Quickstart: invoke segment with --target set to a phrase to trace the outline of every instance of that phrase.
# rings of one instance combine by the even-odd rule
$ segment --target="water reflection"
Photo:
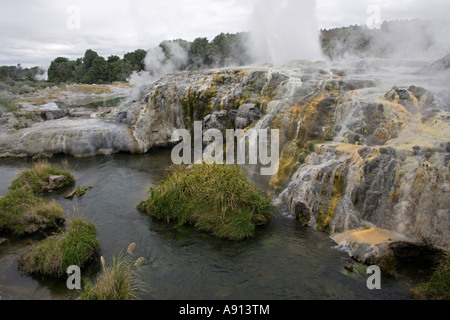
[[[189,227],[176,227],[155,220],[136,211],[136,205],[148,197],[148,189],[154,186],[167,175],[170,164],[170,150],[159,150],[145,155],[134,155],[120,154],[107,157],[96,157],[81,159],[69,157],[56,157],[48,161],[60,164],[65,162],[76,178],[78,187],[93,186],[83,197],[70,200],[60,198],[56,199],[67,211],[69,216],[82,215],[96,225],[102,253],[108,263],[132,242],[137,244],[135,251],[137,257],[143,256],[146,260],[139,273],[147,292],[141,295],[141,299],[250,299],[287,300],[310,299],[409,299],[407,280],[385,279],[383,290],[377,292],[369,291],[366,286],[367,277],[363,271],[351,274],[342,270],[350,261],[346,254],[335,249],[335,245],[327,235],[301,225],[297,222],[284,216],[280,208],[269,225],[259,229],[256,238],[242,242],[236,242],[220,240],[206,234],[197,232]],[[23,275],[17,268],[16,258],[29,249],[28,241],[12,240],[8,247],[0,249],[0,296],[5,299],[71,299],[75,294],[65,289],[65,281],[52,281],[40,280]],[[23,167],[31,164],[29,160],[0,160],[0,195],[6,192],[10,182]]]

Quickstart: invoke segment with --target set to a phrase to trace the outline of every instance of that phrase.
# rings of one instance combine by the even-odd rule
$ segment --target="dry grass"
[[[66,90],[73,93],[79,93],[88,95],[89,94],[97,94],[95,95],[107,94],[111,93],[111,87],[108,85],[85,85],[79,84],[77,85],[72,85],[67,87]]]
[[[102,266],[102,271],[93,286],[89,281],[85,286],[85,293],[79,298],[82,300],[134,300],[138,299],[138,293],[143,290],[140,282],[137,278],[137,269],[143,262],[144,258],[139,258],[136,262],[131,258],[135,245],[133,242],[127,250],[128,256],[121,255],[118,257],[113,257],[112,265],[108,267],[103,257],[101,258]]]

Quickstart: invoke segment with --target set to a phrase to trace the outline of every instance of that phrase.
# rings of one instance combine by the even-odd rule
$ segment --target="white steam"
[[[134,87],[131,97],[132,100],[138,100],[147,89],[149,87],[156,81],[168,74],[180,70],[188,61],[188,51],[177,42],[165,42],[165,47],[168,51],[168,55],[166,55],[162,47],[158,46],[148,51],[144,61],[146,70],[138,72],[134,71],[127,81]]]
[[[406,59],[404,58],[417,59],[428,59],[433,60],[441,58],[450,52],[450,39],[448,32],[450,25],[449,21],[438,20],[428,21],[413,20],[407,22],[403,21],[397,22],[391,22],[373,37],[373,47],[378,48],[384,48],[389,58]]]
[[[272,63],[276,65],[281,65],[293,60],[309,60],[314,61],[322,59],[318,21],[316,15],[316,0],[260,0],[256,2],[250,25],[251,31],[250,51],[257,62],[266,63]]]
[[[416,60],[433,61],[441,58],[450,53],[450,37],[448,37],[448,31],[450,27],[450,22],[445,20],[423,20],[415,19],[413,20],[389,21],[384,21],[381,25],[380,29],[370,29],[365,26],[353,26],[345,28],[340,28],[333,31],[325,30],[325,37],[327,41],[324,51],[333,60],[344,60],[374,58],[405,60]]]
[[[146,69],[152,76],[160,77],[167,74],[178,70],[182,68],[188,61],[188,53],[186,49],[181,46],[178,42],[165,42],[165,46],[168,48],[169,54],[169,59],[167,59],[165,54],[161,47],[159,46],[155,48],[148,51],[146,56],[144,60]]]

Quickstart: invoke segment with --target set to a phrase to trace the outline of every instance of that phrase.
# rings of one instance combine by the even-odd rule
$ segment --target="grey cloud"
[[[192,40],[197,37],[206,37],[211,38],[221,32],[230,32],[249,31],[251,26],[249,22],[254,3],[262,0],[248,0],[244,1],[232,0],[168,0],[162,1],[150,0],[48,0],[16,1],[0,0],[0,64],[12,64],[20,62],[49,64],[56,56],[81,56],[85,50],[91,48],[103,55],[118,54],[140,48],[149,49],[155,46],[163,40],[181,38]],[[446,0],[363,1],[355,0],[317,0],[317,15],[320,28],[343,26],[353,24],[363,24],[368,20],[367,7],[371,4],[378,4],[381,9],[382,19],[443,18],[450,12],[450,2]],[[66,25],[68,17],[67,8],[74,3],[81,8],[81,30],[69,30]]]
[[[440,19],[448,19],[448,14],[450,11],[450,2],[446,0],[410,0],[396,1],[380,0],[376,1],[372,0],[317,0],[317,13],[320,24],[322,28],[327,28],[352,25],[362,25],[366,23],[370,16],[367,10],[371,5],[376,5],[380,7],[381,20],[400,20],[421,19],[425,20]]]

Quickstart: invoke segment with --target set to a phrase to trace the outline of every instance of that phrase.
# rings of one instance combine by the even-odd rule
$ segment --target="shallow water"
[[[60,164],[65,163],[75,176],[79,187],[92,186],[83,197],[70,200],[57,198],[58,202],[67,210],[70,217],[82,215],[96,225],[102,253],[109,265],[113,256],[125,251],[130,243],[136,242],[135,257],[144,257],[146,261],[140,270],[139,274],[146,292],[139,296],[143,299],[184,299],[191,300],[214,299],[282,300],[365,299],[410,299],[409,288],[415,282],[409,278],[393,279],[382,277],[382,290],[374,291],[367,289],[366,282],[369,276],[365,274],[365,267],[357,264],[352,275],[343,268],[352,262],[346,253],[338,250],[328,235],[301,225],[284,214],[282,208],[277,208],[277,213],[269,225],[260,229],[254,239],[238,243],[220,240],[187,227],[177,228],[153,219],[136,211],[136,204],[148,197],[147,190],[166,176],[170,163],[170,150],[157,150],[145,155],[133,155],[121,154],[109,156],[78,159],[71,157],[56,157],[48,161]],[[0,298],[5,299],[71,299],[79,293],[67,290],[64,280],[48,281],[23,275],[17,268],[17,258],[30,248],[28,241],[11,239],[9,244],[0,246]],[[0,160],[0,194],[5,194],[12,179],[33,161],[25,160]]]

